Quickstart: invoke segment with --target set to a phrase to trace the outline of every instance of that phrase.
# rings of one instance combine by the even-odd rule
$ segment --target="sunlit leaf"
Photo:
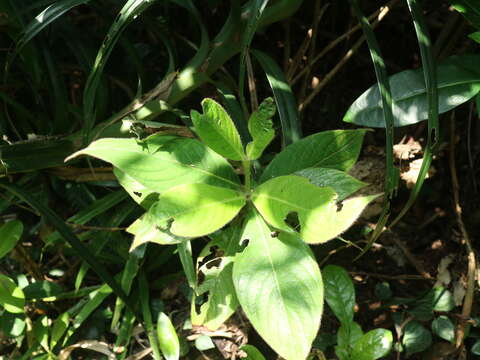
[[[358,217],[369,202],[375,199],[377,195],[357,197],[345,200],[340,203],[337,202],[337,195],[331,187],[318,187],[310,183],[306,178],[294,175],[276,177],[266,182],[255,189],[252,195],[252,200],[255,206],[269,224],[277,228],[288,232],[297,231],[302,239],[308,243],[321,243],[331,239],[348,229]],[[298,224],[288,224],[288,216],[297,216]]]
[[[308,136],[287,147],[274,158],[267,167],[261,177],[260,181],[264,182],[271,178],[283,175],[288,175],[303,169],[313,167],[331,168],[339,170],[346,171],[350,169],[356,161],[360,152],[365,130],[335,130],[333,131],[326,131]]]
[[[389,330],[381,329],[375,329],[368,332],[363,337],[358,340],[354,346],[351,354],[351,358],[357,360],[375,360],[385,356],[390,352],[393,342],[393,338],[392,334]]]
[[[437,67],[437,81],[439,101],[439,114],[450,110],[467,101],[477,94],[480,90],[480,73],[478,69],[479,55],[465,55],[452,57]],[[393,110],[395,127],[414,124],[428,118],[428,104],[423,72],[423,68],[415,70],[407,70],[393,75],[389,79],[393,100]],[[350,107],[344,117],[343,121],[370,127],[385,127],[378,86],[374,85],[362,94]]]
[[[264,221],[260,215],[255,212],[250,215],[241,239],[248,240],[248,245],[241,253],[236,256],[233,271],[233,278],[238,298],[242,308],[255,329],[276,352],[287,360],[297,360],[306,358],[319,327],[323,308],[323,287],[321,275],[317,263],[307,245],[295,237],[285,233],[280,233],[277,238],[272,230]]]
[[[275,115],[276,109],[275,104],[272,98],[266,98],[260,105],[257,111],[254,112],[250,117],[248,124],[248,130],[252,137],[253,141],[246,146],[247,157],[251,160],[259,159],[265,149],[273,139],[275,135],[271,118]]]
[[[175,187],[162,193],[158,201],[151,208],[152,213],[155,217],[156,224],[160,229],[182,237],[197,237],[209,234],[221,228],[233,219],[245,204],[245,196],[241,193],[230,189],[213,186],[205,184],[187,184]]]
[[[231,118],[222,106],[213,100],[207,98],[202,101],[203,115],[194,110],[191,113],[191,118],[195,127],[195,131],[205,144],[219,154],[232,160],[240,161],[245,159],[243,148],[239,134]]]
[[[236,189],[240,186],[238,177],[229,163],[223,158],[197,140],[158,135],[154,135],[141,142],[131,139],[115,139],[107,138],[98,140],[92,143],[86,148],[70,156],[67,160],[80,155],[90,155],[111,163],[134,180],[147,188],[151,192],[161,192],[178,185],[183,184],[204,183],[227,188]],[[141,192],[137,197],[144,199]]]
[[[0,305],[4,307],[5,310],[11,313],[19,314],[24,312],[25,301],[25,297],[23,292],[21,288],[17,286],[15,282],[10,278],[0,273]]]

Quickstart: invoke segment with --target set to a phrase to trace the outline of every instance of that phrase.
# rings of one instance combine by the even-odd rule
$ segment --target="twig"
[[[254,74],[250,54],[248,51],[246,54],[246,58],[247,78],[247,82],[249,87],[250,101],[252,113],[258,109],[258,98],[257,94]]]
[[[428,279],[421,275],[413,275],[408,274],[396,275],[391,275],[372,273],[367,272],[363,272],[359,271],[361,272],[350,272],[350,274],[354,276],[356,275],[365,276],[383,279],[392,280],[418,280],[429,281],[433,279]]]
[[[304,109],[318,94],[330,81],[347,62],[355,53],[365,40],[365,36],[363,34],[347,52],[344,56],[335,66],[330,72],[326,74],[322,80],[313,90],[299,106],[299,112],[303,111]],[[372,28],[375,28],[384,17],[388,13],[390,9],[387,5],[381,9],[378,17],[372,25]]]
[[[459,198],[459,186],[455,161],[455,121],[454,114],[453,112],[450,121],[450,141],[449,162],[451,175],[454,206],[454,211],[456,215],[458,225],[461,231],[463,239],[464,240],[468,258],[467,279],[467,287],[462,309],[462,316],[466,318],[470,318],[472,307],[475,287],[476,265],[475,253],[468,233],[462,218],[462,210]],[[458,324],[456,331],[456,349],[461,351],[464,345],[465,329],[465,323],[461,321]]]
[[[110,232],[118,231],[122,231],[126,230],[126,227],[108,227],[92,226],[80,224],[75,223],[67,222],[68,225],[73,227],[85,230],[107,231],[112,231]]]
[[[361,28],[361,24],[358,24],[330,43],[314,58],[310,61],[308,65],[297,74],[292,80],[290,85],[294,85],[299,79],[307,73],[312,66],[316,63],[327,53],[337,45],[346,39],[355,32]],[[376,18],[372,25],[374,29],[383,18],[392,6],[393,7],[399,0],[392,0],[384,6],[375,11],[375,12],[367,18],[371,21]]]

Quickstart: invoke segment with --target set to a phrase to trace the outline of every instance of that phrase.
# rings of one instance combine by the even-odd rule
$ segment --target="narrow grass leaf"
[[[277,107],[282,128],[282,143],[284,147],[299,140],[302,136],[300,119],[295,98],[286,78],[282,70],[270,56],[258,50],[252,50],[252,53],[259,62],[267,76],[267,79],[273,92]]]
[[[153,356],[155,360],[162,360],[157,340],[155,336],[155,330],[153,324],[152,317],[150,309],[150,298],[148,282],[145,273],[141,271],[139,278],[140,300],[143,318],[145,324],[145,328],[150,345],[152,349]]]
[[[45,217],[45,219],[51,223],[75,251],[75,253],[90,265],[92,269],[96,272],[103,281],[108,284],[115,293],[125,301],[125,303],[133,309],[133,306],[124,292],[113,277],[107,270],[104,265],[99,262],[88,249],[67,226],[60,217],[49,208],[25,191],[17,186],[9,184],[5,182],[0,182],[0,186],[31,205],[34,208]]]
[[[85,123],[84,132],[84,143],[88,143],[90,132],[94,125],[95,121],[95,99],[102,74],[106,63],[112,51],[126,27],[151,5],[153,4],[154,0],[128,0],[122,8],[110,28],[98,52],[93,68],[88,77],[83,94],[83,106]]]

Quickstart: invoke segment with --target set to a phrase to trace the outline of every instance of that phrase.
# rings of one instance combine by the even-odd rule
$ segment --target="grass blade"
[[[414,203],[421,189],[431,164],[435,147],[438,143],[440,132],[438,116],[438,92],[436,74],[436,65],[433,57],[432,46],[427,26],[421,10],[416,0],[407,0],[409,8],[415,28],[420,50],[427,94],[428,108],[428,125],[427,142],[421,167],[414,186],[406,203],[401,211],[388,227],[394,226],[407,212]]]
[[[286,146],[297,141],[302,138],[301,126],[295,98],[286,78],[282,70],[269,55],[257,50],[252,50],[252,53],[259,62],[265,72],[275,98],[279,115],[282,128],[282,145]]]
[[[0,183],[0,187],[3,188],[29,204],[45,217],[46,220],[51,223],[82,259],[87,262],[98,275],[115,293],[119,297],[134,311],[134,307],[125,293],[118,283],[107,270],[104,265],[100,263],[90,251],[77,237],[68,227],[58,215],[24,190],[14,185],[12,185],[2,181]]]
[[[112,51],[126,27],[153,3],[154,0],[128,0],[119,13],[110,28],[99,50],[92,70],[87,80],[84,91],[83,100],[84,117],[85,121],[83,140],[85,144],[89,142],[90,132],[95,123],[95,99],[97,91],[105,65]]]
[[[385,197],[384,208],[377,224],[385,224],[390,214],[390,201],[392,197],[398,181],[398,169],[394,168],[393,151],[394,123],[392,98],[389,81],[387,74],[385,62],[381,53],[380,47],[368,20],[361,10],[357,0],[350,0],[351,4],[356,15],[362,27],[370,52],[381,96],[383,113],[385,121],[386,143],[386,156]],[[367,244],[357,258],[365,254],[379,236],[382,231],[374,231]]]
[[[156,337],[150,308],[149,285],[146,276],[142,270],[139,277],[140,299],[143,318],[147,334],[153,354],[155,360],[161,360],[162,358]]]

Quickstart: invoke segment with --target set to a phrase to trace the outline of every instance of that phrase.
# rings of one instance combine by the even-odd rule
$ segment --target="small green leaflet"
[[[247,247],[235,257],[233,272],[233,279],[238,299],[247,316],[256,330],[277,353],[287,360],[296,360],[305,359],[309,353],[313,340],[317,334],[323,309],[323,287],[321,275],[318,265],[308,246],[296,237],[286,233],[280,233],[277,238],[270,228],[256,211],[252,211],[249,215],[242,237],[243,240],[249,240]]]
[[[195,131],[205,144],[217,153],[229,159],[240,161],[246,159],[241,141],[240,136],[231,118],[222,106],[213,100],[207,98],[202,101],[203,115],[194,110],[191,113],[191,118],[195,127]]]
[[[24,293],[20,287],[10,278],[0,273],[0,305],[8,312],[17,314],[24,313],[25,299]]]
[[[302,239],[308,243],[320,243],[328,241],[348,229],[358,217],[369,202],[375,199],[378,195],[354,197],[337,204],[337,195],[331,187],[318,187],[312,184],[304,177],[294,175],[275,177],[256,188],[251,196],[255,206],[267,222],[278,229],[289,232],[298,231]],[[301,229],[294,229],[285,221],[290,214],[296,214]]]
[[[254,140],[247,145],[246,149],[248,160],[255,160],[260,157],[265,149],[273,139],[275,135],[275,131],[273,129],[273,124],[271,118],[275,115],[276,109],[274,101],[272,98],[266,98],[260,105],[257,111],[254,112],[250,117],[248,124],[248,129],[253,139]]]
[[[14,220],[4,224],[0,226],[0,259],[10,252],[15,246],[22,234],[23,230],[23,224],[18,220]]]
[[[245,204],[245,196],[239,192],[225,188],[203,184],[185,184],[173,188],[162,193],[158,201],[151,208],[151,212],[155,217],[156,225],[160,227],[163,231],[167,231],[177,236],[186,237],[197,237],[206,235],[212,233],[225,225],[234,218]]]

